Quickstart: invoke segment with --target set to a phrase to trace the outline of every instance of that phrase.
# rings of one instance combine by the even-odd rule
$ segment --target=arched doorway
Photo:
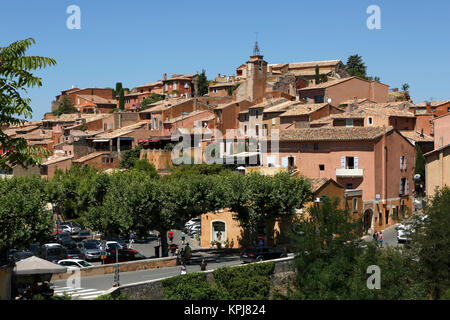
[[[363,219],[363,225],[364,231],[366,234],[371,227],[372,223],[373,212],[372,209],[368,209],[364,212]]]

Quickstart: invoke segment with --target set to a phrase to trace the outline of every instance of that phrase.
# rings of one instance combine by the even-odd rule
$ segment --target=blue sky
[[[29,96],[32,100],[33,120],[40,120],[50,109],[50,103],[59,92],[74,85],[78,87],[113,87],[120,80],[126,88],[162,79],[163,73],[194,73],[205,69],[209,79],[219,74],[233,74],[238,66],[246,61],[252,52],[256,31],[261,52],[269,63],[338,59],[346,63],[348,56],[356,53],[362,56],[368,68],[368,74],[381,77],[381,81],[393,87],[400,87],[405,82],[410,84],[410,91],[414,101],[450,99],[450,61],[450,1],[364,0],[267,1],[237,0],[220,1],[212,0],[178,1],[130,0],[126,1],[80,0],[31,1],[27,0],[3,1],[0,10],[0,47],[17,40],[32,37],[37,43],[29,50],[28,55],[50,56],[56,60],[58,65],[38,72],[43,79],[44,87],[29,90]],[[81,30],[70,30],[66,28],[67,7],[73,4],[81,8]],[[369,15],[365,12],[369,5],[378,5],[381,9],[381,30],[369,30],[365,24]]]

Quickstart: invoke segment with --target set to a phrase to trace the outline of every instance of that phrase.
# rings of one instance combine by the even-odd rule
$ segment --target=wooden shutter
[[[405,194],[409,194],[409,180],[410,179],[406,178],[406,181],[405,186],[406,184],[405,188],[406,192],[405,190]]]
[[[407,167],[407,158],[408,157],[404,156],[404,168],[406,171]]]
[[[359,160],[358,157],[354,157],[354,168],[357,169],[358,169],[358,164]]]
[[[341,157],[341,168],[345,168],[345,162],[346,158],[345,157]]]
[[[401,160],[403,160],[401,155],[400,158],[400,170],[404,169],[403,168],[403,161]]]
[[[399,189],[399,193],[401,196],[402,192],[402,178],[400,178]]]

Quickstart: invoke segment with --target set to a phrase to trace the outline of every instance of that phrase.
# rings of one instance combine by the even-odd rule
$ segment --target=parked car
[[[200,232],[201,230],[201,226],[199,225],[195,225],[189,229],[189,233],[191,234]]]
[[[85,259],[85,256],[79,248],[75,246],[73,246],[68,248],[67,249],[67,253],[66,258],[69,259]]]
[[[30,257],[34,256],[34,253],[30,251],[18,251],[14,253],[13,252],[12,259],[15,263],[16,262],[26,259]]]
[[[55,263],[60,260],[65,259],[67,255],[67,250],[65,247],[58,243],[49,243],[42,246],[41,246],[38,252],[38,256],[44,259]]]
[[[78,247],[84,255],[84,259],[89,261],[92,260],[100,260],[101,258],[102,251],[100,247],[100,241],[98,240],[84,240],[76,246],[78,246]]]
[[[92,239],[92,233],[88,230],[81,230],[78,234],[73,236],[72,238],[76,241],[81,241],[87,239]]]
[[[130,249],[118,249],[118,262],[134,261],[139,260],[147,259],[147,258],[136,250]],[[109,249],[111,250],[107,250],[107,256],[105,260],[105,264],[116,263],[116,249]]]
[[[201,218],[194,218],[190,219],[187,223],[186,221],[185,226],[187,228],[193,224],[198,223],[202,222],[201,221]]]
[[[120,244],[119,242],[115,241],[106,241],[105,245],[103,249],[107,251],[109,250],[113,250],[118,248],[119,250],[122,249],[126,249],[126,246]]]
[[[287,256],[285,252],[284,251],[269,247],[253,247],[251,248],[243,249],[243,250],[240,254],[240,259],[245,263],[257,262],[267,260],[281,258]]]
[[[115,242],[117,243],[124,248],[128,247],[127,246],[127,241],[122,238],[109,238],[105,241],[108,243],[109,242]]]
[[[65,259],[57,262],[60,265],[68,268],[69,269],[76,269],[81,268],[90,267],[93,265],[81,259]]]
[[[148,240],[151,241],[156,241],[158,238],[157,232],[155,231],[149,231],[148,234]]]
[[[70,233],[68,232],[62,232],[56,235],[56,241],[64,246],[69,247],[75,245],[75,242],[72,238]]]
[[[71,234],[75,234],[81,231],[81,230],[85,228],[77,223],[69,221],[70,222],[64,222],[60,224],[60,227],[64,229],[66,231],[70,232]]]
[[[406,223],[408,224],[400,224],[395,228],[397,231],[397,239],[398,243],[403,243],[410,242],[411,240],[410,235],[413,231],[413,226],[414,225]],[[427,215],[422,215],[418,217],[419,220],[423,222],[427,217]]]

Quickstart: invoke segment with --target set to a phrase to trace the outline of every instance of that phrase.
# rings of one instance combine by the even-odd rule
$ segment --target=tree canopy
[[[197,80],[197,89],[196,96],[203,96],[209,92],[209,83],[208,81],[205,72],[207,72],[203,69],[201,73],[198,75]]]
[[[52,58],[37,56],[29,56],[25,55],[27,50],[36,41],[32,38],[27,39],[15,42],[5,47],[0,47],[0,127],[4,125],[20,125],[28,118],[32,117],[31,99],[21,96],[22,92],[27,93],[27,88],[42,87],[42,79],[32,73],[33,71],[55,65],[56,61]],[[41,147],[33,147],[28,145],[25,139],[21,138],[12,138],[7,135],[0,128],[0,141],[0,145],[9,151],[0,157],[0,168],[7,169],[17,165],[27,167],[41,162],[43,156],[48,156],[50,151]]]

